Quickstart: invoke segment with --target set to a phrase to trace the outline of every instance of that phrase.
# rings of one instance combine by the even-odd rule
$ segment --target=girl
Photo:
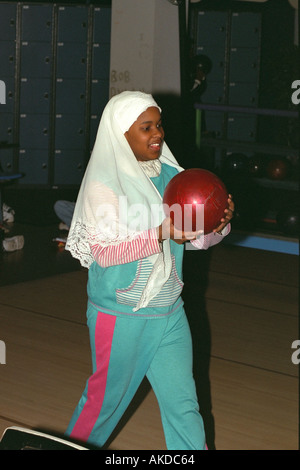
[[[195,246],[205,249],[221,240],[229,231],[229,222],[232,216],[233,203],[229,197],[229,207],[215,232],[205,236],[198,233],[182,233],[174,228],[169,218],[165,218],[162,208],[162,195],[167,184],[175,174],[182,170],[165,143],[161,119],[161,110],[151,96],[140,92],[123,92],[110,100],[103,112],[94,148],[79,193],[66,247],[89,271],[87,291],[88,295],[87,319],[90,335],[93,370],[67,429],[67,435],[75,439],[85,441],[101,448],[108,439],[133,397],[143,379],[146,375],[158,399],[167,448],[171,450],[205,449],[205,438],[202,418],[199,412],[192,372],[192,349],[190,333],[181,298],[182,282],[182,261],[185,241],[191,239]]]

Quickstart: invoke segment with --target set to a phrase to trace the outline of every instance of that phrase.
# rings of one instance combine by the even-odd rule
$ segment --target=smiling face
[[[141,114],[125,134],[127,140],[137,160],[142,161],[154,160],[159,158],[164,137],[164,131],[162,127],[160,110],[156,107],[149,107],[146,111]]]

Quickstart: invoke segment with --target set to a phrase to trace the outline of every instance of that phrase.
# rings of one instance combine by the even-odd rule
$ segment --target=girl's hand
[[[183,244],[184,242],[196,239],[203,231],[202,230],[194,232],[183,232],[179,230],[174,226],[170,217],[167,217],[158,228],[158,236],[159,242],[169,238],[176,242],[178,244]]]
[[[228,202],[228,209],[225,209],[224,214],[225,212],[225,216],[221,219],[221,223],[218,227],[213,230],[213,232],[221,232],[230,221],[233,218],[235,206],[231,196],[229,193]]]

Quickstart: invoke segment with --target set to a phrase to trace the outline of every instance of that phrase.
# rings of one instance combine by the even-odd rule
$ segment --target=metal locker
[[[259,57],[260,51],[256,48],[231,48],[230,53],[230,63],[229,82],[258,82],[259,64]]]
[[[211,104],[221,104],[225,102],[225,91],[224,82],[213,82],[209,80],[207,80],[207,87],[205,91],[203,93],[201,97],[201,101],[204,103]]]
[[[204,45],[209,45],[213,48],[218,48],[222,45],[226,45],[227,26],[228,22],[228,15],[226,12],[214,11],[199,11],[197,21],[197,38],[196,36],[197,47]]]
[[[93,38],[93,42],[102,44],[106,43],[110,44],[111,26],[111,8],[102,8],[96,7],[94,10],[94,17]]]
[[[233,12],[231,18],[231,47],[236,47],[240,48],[247,47],[253,47],[257,48],[260,46],[261,26],[261,14],[253,12]]]
[[[13,164],[14,158],[14,154],[13,149],[5,149],[5,151],[2,150],[1,153],[0,166],[0,170],[4,172],[10,172],[12,171],[14,166]]]
[[[6,142],[10,144],[13,143],[13,139],[14,119],[14,115],[13,113],[5,112],[1,112],[0,117],[0,141],[2,141]],[[6,105],[0,105],[3,106],[6,110]]]
[[[242,141],[251,142],[255,141],[256,135],[256,124],[257,120],[255,115],[244,115],[232,113],[228,113],[227,134],[227,138],[230,140]]]
[[[26,4],[22,6],[21,33],[21,40],[35,42],[35,41],[42,42],[51,42],[52,38],[52,12],[53,8],[51,4],[45,5],[38,5]]]
[[[14,77],[15,73],[16,59],[16,45],[15,41],[0,41],[0,53],[1,75],[1,79],[4,79],[4,77],[10,76]]]
[[[258,88],[256,83],[234,82],[229,83],[229,96],[228,101],[230,105],[241,106],[248,106],[253,107],[258,105]]]
[[[51,76],[52,68],[52,50],[51,43],[22,41],[21,46],[21,60],[20,73],[22,78],[34,77],[38,78],[49,77]]]
[[[16,14],[17,8],[16,4],[5,3],[1,3],[0,6],[0,41],[14,41],[16,38]]]
[[[68,149],[85,149],[85,119],[84,115],[72,114],[65,114],[63,115],[56,115],[55,126],[55,150]]]
[[[221,138],[223,137],[223,133],[224,117],[223,113],[217,113],[212,111],[206,110],[205,109],[203,118],[205,121],[205,130],[211,134],[216,138]]]
[[[48,172],[49,174],[48,165],[48,150],[38,149],[20,149],[19,154],[19,171],[25,174],[22,179],[22,184],[42,185],[46,185],[48,182]]]
[[[225,56],[225,48],[221,47],[215,49],[209,46],[201,46],[197,48],[197,55],[205,55],[211,60],[212,66],[211,70],[207,76],[207,80],[224,82],[225,78],[225,67],[226,63]]]
[[[66,184],[77,185],[81,183],[84,174],[85,168],[85,158],[86,160],[85,150],[71,150],[66,149],[55,152],[54,169],[55,167],[54,176],[54,185],[62,185]]]
[[[93,79],[91,85],[91,115],[101,115],[108,101],[109,97],[109,80],[103,80]]]
[[[20,114],[49,114],[50,110],[51,98],[51,80],[48,78],[42,79],[44,78],[22,78],[20,85]]]
[[[21,114],[19,123],[20,123],[19,143],[21,149],[48,149],[49,145],[49,115],[45,114]]]
[[[56,65],[57,67],[56,76],[60,78],[85,78],[87,71],[87,47],[86,43],[78,43],[75,47],[74,43],[69,43],[59,42],[57,45],[57,61]]]
[[[3,110],[7,113],[13,113],[14,111],[15,99],[15,84],[14,77],[8,77],[2,76],[1,78],[3,81],[5,85],[5,105],[1,104],[1,111]]]
[[[85,110],[86,98],[86,84],[85,80],[60,79],[60,78],[56,80],[56,114],[74,114],[72,113],[84,115]]]
[[[93,44],[92,57],[92,78],[105,79],[109,76],[110,60],[110,44]]]
[[[87,41],[88,19],[88,9],[84,6],[58,6],[58,42],[80,42],[84,43]]]

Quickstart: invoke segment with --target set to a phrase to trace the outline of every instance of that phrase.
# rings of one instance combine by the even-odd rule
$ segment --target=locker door
[[[109,97],[108,88],[109,90],[108,80],[103,80],[93,79],[91,85],[91,114],[94,115],[100,115],[108,101]]]
[[[51,42],[52,34],[52,5],[38,5],[26,4],[22,6],[21,36],[21,41],[40,42]]]
[[[208,132],[216,138],[222,138],[223,136],[224,117],[223,113],[218,113],[211,111],[205,111],[204,118],[205,119],[206,131]]]
[[[55,166],[54,185],[63,185],[67,184],[72,185],[79,185],[81,182],[84,174],[85,166],[85,162],[86,158],[85,149],[80,150],[76,149],[76,150],[63,149],[55,152]]]
[[[69,150],[84,149],[85,147],[85,116],[80,114],[68,114],[60,115],[56,115],[55,130],[55,147],[56,151],[71,149]]]
[[[225,102],[225,89],[224,82],[213,82],[208,79],[207,80],[207,87],[203,94],[202,93],[201,99],[203,103],[216,104],[221,104]]]
[[[24,173],[22,180],[22,184],[29,185],[46,185],[48,182],[48,150],[42,149],[20,149],[19,154],[19,168],[20,172]]]
[[[96,7],[94,10],[94,18],[93,39],[93,43],[110,44],[111,26],[111,8],[102,8]]]
[[[213,48],[218,48],[223,46],[225,51],[228,18],[228,14],[226,12],[210,11],[199,11],[197,21],[197,47],[203,45],[209,45]]]
[[[86,43],[76,43],[76,46],[72,43],[59,42],[57,45],[57,77],[62,78],[85,78],[87,71],[87,47]]]
[[[9,76],[13,77],[15,73],[16,49],[16,43],[13,41],[0,41],[0,49],[1,79],[3,79]]]
[[[48,78],[31,78],[33,79],[22,78],[20,86],[20,114],[50,114],[51,92],[51,80]]]
[[[7,143],[12,144],[13,142],[14,117],[13,113],[5,112],[1,112],[0,117],[0,141],[6,142],[7,140]],[[5,106],[5,110],[6,109],[6,105],[0,105],[3,107]]]
[[[205,45],[197,47],[197,55],[205,55],[211,59],[212,63],[212,68],[207,76],[207,80],[214,82],[224,82],[225,78],[225,68],[226,62],[225,55],[225,51],[223,47],[214,48],[209,45]]]
[[[51,43],[35,42],[30,42],[24,41],[21,45],[21,77],[25,78],[34,77],[36,78],[49,77],[51,76],[52,58],[52,52]]]
[[[244,106],[249,107],[257,106],[258,102],[258,91],[256,83],[238,82],[236,83],[232,81],[229,85],[229,104],[236,106]]]
[[[14,77],[8,76],[10,77],[3,77],[3,81],[5,85],[5,105],[1,104],[1,112],[2,110],[8,113],[13,113],[14,111],[15,97],[15,86]]]
[[[84,6],[58,6],[58,43],[64,42],[81,43],[86,43],[87,39],[88,21],[88,9]]]
[[[110,44],[95,43],[93,46],[92,69],[92,78],[105,79],[109,76],[110,58]]]
[[[244,47],[259,48],[260,44],[261,26],[261,14],[252,12],[233,12],[231,19],[231,47],[237,47],[242,48]]]
[[[49,146],[49,115],[45,114],[21,114],[20,117],[20,133],[19,135],[20,149],[42,149],[46,150]]]
[[[249,82],[256,83],[258,82],[259,60],[259,50],[256,48],[231,48],[230,55],[230,73],[229,78],[230,82]]]
[[[62,78],[58,78],[56,82],[56,114],[79,114],[83,116],[85,112],[86,96],[86,84],[85,80],[75,80]]]
[[[15,41],[16,35],[16,14],[17,8],[16,4],[6,3],[1,3],[0,6],[0,41]]]
[[[256,116],[252,115],[243,115],[235,113],[229,113],[228,117],[227,136],[229,140],[243,141],[254,142],[256,137]]]
[[[1,171],[6,172],[12,172],[14,166],[13,163],[14,158],[13,157],[13,149],[5,149],[5,151],[1,151],[0,167]]]

